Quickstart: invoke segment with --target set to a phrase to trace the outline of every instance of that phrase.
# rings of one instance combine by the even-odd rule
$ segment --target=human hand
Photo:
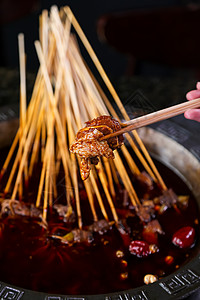
[[[191,109],[187,110],[184,114],[185,118],[188,119],[194,120],[200,122],[200,108],[196,109]],[[187,100],[192,100],[198,98],[200,98],[200,82],[197,82],[196,86],[196,90],[193,90],[187,93],[186,96]]]

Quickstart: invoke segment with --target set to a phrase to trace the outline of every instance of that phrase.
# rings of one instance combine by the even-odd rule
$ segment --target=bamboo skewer
[[[84,183],[91,209],[93,216],[94,221],[97,221],[98,219],[94,204],[94,201],[91,189],[91,185],[90,185],[89,181],[85,181]],[[74,139],[75,137],[74,132],[72,126],[73,123],[74,125],[74,122],[72,122],[72,115],[70,112],[70,110],[66,110],[66,117],[68,132],[69,139],[69,143],[71,143]],[[71,154],[71,158],[73,162],[74,172],[74,174],[77,174],[76,163],[75,155]],[[77,178],[75,178],[76,184],[76,188],[78,191],[78,185]],[[82,224],[83,223],[79,223],[79,226],[82,226]],[[80,166],[80,160],[78,160],[79,164]],[[65,109],[67,108],[65,104]],[[80,205],[79,208],[80,210]],[[80,222],[80,220],[78,221]]]
[[[100,87],[100,86],[95,78],[91,72],[90,74],[102,98],[109,110],[112,116],[118,120],[119,120],[119,117],[111,104],[104,93]],[[133,159],[130,155],[125,145],[123,148],[122,146],[122,151],[127,160],[128,163],[131,168],[135,174],[139,174],[140,172]],[[138,150],[134,142],[128,134],[127,133],[126,137],[129,143],[134,151],[137,149],[137,153],[136,153],[138,157],[144,166],[147,170],[148,173],[149,169],[148,167],[147,169],[147,165],[139,150]],[[151,174],[154,180],[156,180],[154,174]]]
[[[123,170],[118,168],[118,164],[116,164],[117,166],[118,171],[121,177],[123,178],[124,176],[124,171],[126,174],[126,170],[124,168]],[[98,113],[98,115],[103,112],[105,114],[107,113],[107,109],[106,108],[105,110],[103,105],[102,108],[100,107],[99,106],[100,110]],[[133,188],[132,186],[131,189],[129,188],[129,192],[131,193],[130,196],[131,198],[132,196],[132,200],[135,204],[137,202],[134,202],[134,198],[133,193],[130,192],[130,191],[134,189]],[[77,55],[76,58],[79,62],[79,66],[81,63],[80,59],[78,60],[79,57]],[[115,190],[114,189],[113,184],[113,180],[112,182],[111,191]],[[85,77],[84,75],[84,79],[87,75],[88,77],[88,73],[84,73]],[[91,84],[91,82],[90,83],[89,87],[93,86],[93,87],[95,86]],[[95,116],[95,112],[94,111],[92,115],[93,117]],[[132,162],[131,160],[131,165],[134,166],[133,160]],[[95,101],[95,104],[99,102],[100,101]],[[84,69],[82,65],[81,71],[82,70]],[[94,97],[94,95],[96,94],[92,93],[93,97]],[[130,160],[131,158],[126,155],[129,159]],[[126,177],[129,177],[127,176],[129,175],[125,174]],[[74,48],[73,48],[73,50],[76,50]],[[75,63],[74,61],[74,65],[76,65]],[[135,145],[135,149],[137,149],[136,147]],[[75,51],[74,51],[73,51],[74,54]],[[115,159],[118,160],[118,158]],[[91,79],[89,80],[91,81]],[[109,177],[109,174],[108,175]]]
[[[103,216],[107,221],[109,220],[108,217],[103,201],[98,187],[96,181],[94,174],[94,168],[91,173],[91,176],[90,176],[93,188],[94,188],[95,193],[97,197],[98,202],[101,209],[101,211],[103,215]]]
[[[43,9],[42,14],[40,17],[40,27],[39,25],[40,30],[39,35],[40,33],[40,39],[43,51],[45,56],[47,55],[48,51],[48,11]]]
[[[78,219],[78,225],[81,230],[82,227],[82,222],[81,211],[79,194],[78,183],[77,174],[76,165],[73,155],[72,158],[72,179],[74,186],[74,190],[76,202],[76,206]],[[57,41],[59,49],[65,49],[65,45],[64,47],[60,46],[62,45],[62,43],[58,33],[55,29],[56,28],[52,27],[54,34],[55,37]],[[70,85],[70,93],[74,94],[73,95],[74,101],[76,98],[73,85],[71,80]],[[65,61],[65,58],[64,51],[61,51],[61,54],[60,61]],[[62,74],[61,64],[60,63],[60,68],[58,72],[59,75],[57,76],[61,78]],[[75,111],[77,111],[79,112],[78,107],[79,106],[74,106]],[[81,115],[78,112],[78,121],[79,119],[79,115]],[[68,73],[69,77],[67,78],[70,78],[70,73]],[[79,124],[81,124],[80,121],[79,122]],[[73,102],[76,103],[76,102],[77,101]]]
[[[5,162],[3,166],[1,174],[3,175],[9,164],[16,147],[20,137],[22,129],[20,128],[19,128],[15,138],[9,152]],[[23,144],[22,142],[19,146],[18,153],[17,155],[14,163],[5,189],[4,191],[5,195],[9,190],[10,185],[18,164],[19,163],[20,151],[22,151],[21,148]],[[32,110],[33,102],[31,101],[27,112],[29,116],[30,117],[26,119],[28,120],[24,129],[22,139],[26,139],[26,136],[29,130],[32,119]],[[36,101],[35,106],[37,103]],[[35,108],[37,109],[36,106]]]
[[[118,218],[115,210],[114,207],[113,203],[108,190],[106,181],[105,179],[105,175],[102,168],[99,169],[99,174],[100,180],[101,182],[107,197],[110,206],[113,213],[113,215],[116,221],[118,220]],[[97,191],[98,188],[97,188],[96,184],[94,185],[94,179],[93,181],[93,185],[95,186],[95,191],[97,194],[97,196],[100,206],[101,209],[102,211],[103,216],[105,212],[105,209],[103,205],[103,201],[102,200],[99,193]],[[91,201],[91,196],[89,193],[88,196],[91,208],[94,218],[95,221],[97,217],[94,205],[93,206],[93,201]],[[69,129],[70,127],[70,121],[71,117],[69,113],[68,118],[68,122],[69,120],[68,127]],[[77,118],[76,117],[77,125],[78,125],[83,122],[81,120],[77,120]],[[72,158],[73,160],[75,156],[73,154]],[[73,139],[71,140],[74,140],[74,136],[73,134]],[[72,137],[71,133],[70,136]],[[82,117],[82,114],[81,115]],[[80,162],[79,163],[80,165]]]
[[[22,133],[24,129],[26,121],[26,82],[25,59],[25,51],[24,40],[24,36],[23,34],[19,34],[18,37],[19,49],[19,53],[20,73],[20,125],[21,131],[20,138],[20,142],[21,144],[23,140],[22,137]],[[19,186],[19,199],[22,199],[23,189],[23,175]],[[27,184],[28,179],[27,168],[27,164],[26,162],[26,166],[24,169],[25,181]],[[21,157],[23,149],[23,144],[22,144],[20,156]]]
[[[6,194],[8,192],[12,181],[18,164],[20,161],[20,157],[22,152],[22,148],[24,144],[25,145],[24,150],[22,157],[23,158],[25,150],[25,149],[27,145],[27,140],[26,142],[26,146],[25,144],[26,137],[28,133],[28,131],[30,136],[30,132],[33,133],[30,131],[30,127],[31,119],[32,118],[28,119],[26,126],[25,126],[22,138],[22,142],[19,144],[19,148],[13,165],[12,169],[10,173],[9,178],[6,185],[4,192]],[[35,121],[33,125],[32,127],[36,126],[35,125]],[[20,182],[20,177],[19,179],[19,184]],[[11,158],[10,156],[9,154],[9,158]],[[24,162],[25,164],[25,161]],[[23,173],[23,170],[22,171]]]
[[[133,140],[129,134],[126,135],[126,137],[134,152],[135,152],[142,164],[153,179],[156,183],[157,180],[154,174],[154,173],[157,174],[156,175],[164,189],[166,189],[166,187],[160,175],[157,171],[153,164],[153,163],[144,146],[143,143],[140,142],[139,137],[135,131],[134,135],[140,146],[145,154],[145,157],[151,162],[150,165],[151,165],[153,170],[155,171],[153,173],[151,169],[142,155],[140,151]],[[90,71],[90,76],[91,76],[101,96],[112,115],[115,118],[119,120],[119,118],[113,107],[101,89],[98,83],[92,73]],[[127,150],[125,146],[122,149],[122,151],[127,159],[128,159],[129,164],[134,171],[134,173],[139,174],[139,170],[130,156],[131,155],[127,155]],[[105,112],[104,110],[104,114],[108,114]],[[118,102],[120,101],[118,98]],[[114,93],[113,98],[115,95]]]
[[[113,207],[114,207],[114,206],[111,199],[110,195],[108,191],[106,182],[104,173],[101,171],[103,171],[102,167],[97,167],[99,176],[105,192],[107,196],[107,199],[109,203],[111,209],[115,220],[117,223],[118,218],[115,211]],[[114,190],[113,184],[113,180],[112,182],[110,177],[111,173],[108,170],[110,169],[106,168],[107,172],[108,171],[107,173],[110,179],[111,184],[112,184],[110,188],[111,192]],[[122,174],[122,172],[123,171],[119,170],[119,173]],[[122,175],[121,175],[122,177],[124,176]],[[125,170],[124,171],[125,173]],[[113,193],[114,195],[114,192]]]
[[[111,174],[111,169],[108,159],[107,160],[104,156],[103,158],[104,166],[106,170],[108,182],[108,184],[110,188],[111,194],[113,198],[117,195],[116,194],[113,181],[112,172]]]
[[[78,218],[78,222],[79,228],[82,228],[82,223],[81,212],[79,195],[78,182],[77,177],[76,164],[74,158],[75,157],[71,155],[72,161],[73,175],[72,179],[74,184],[74,189],[76,201],[76,205]],[[54,34],[57,40],[58,46],[59,44],[59,49],[63,49],[65,48],[65,44],[63,48],[61,45],[62,43],[60,38],[59,37],[58,32],[55,31],[55,29],[53,29]],[[75,101],[74,102],[74,103],[78,102],[76,100],[74,89],[71,80],[70,87],[70,93]],[[60,56],[60,61],[64,62],[65,60],[65,58],[64,51],[61,51]],[[79,126],[81,123],[80,118],[80,114],[78,113],[78,120]],[[78,107],[77,105],[73,107],[75,111],[78,111]],[[68,73],[68,83],[69,81],[70,76],[69,74],[71,73]],[[91,200],[91,196],[89,199],[91,204],[92,204]],[[92,208],[94,215],[94,208]],[[70,128],[69,124],[68,123],[68,128]],[[69,65],[68,66],[69,68]]]
[[[76,30],[76,31],[85,47],[94,63],[101,76],[105,83],[113,98],[118,106],[119,109],[122,113],[126,121],[130,120],[128,115],[122,103],[113,86],[96,55],[89,42],[79,24],[71,10],[68,6],[64,8],[64,10],[68,18],[70,18],[73,25]],[[133,133],[138,143],[149,163],[152,169],[157,176],[164,190],[166,187],[152,160],[148,154],[144,145],[141,140],[136,131],[133,132]]]
[[[67,188],[71,188],[71,182],[69,175],[69,171],[71,171],[73,177],[73,175],[72,171],[69,166],[70,166],[70,163],[69,154],[67,150],[66,152],[67,146],[65,143],[66,138],[64,136],[62,127],[58,112],[53,101],[54,98],[52,88],[45,63],[45,62],[41,47],[39,43],[40,42],[35,42],[36,49],[39,57],[42,68],[43,73],[47,89],[48,89],[48,93],[50,97],[50,103],[52,108],[52,112],[55,118],[56,126],[58,137],[58,144],[59,146],[62,159],[64,168],[66,175],[67,180],[68,178],[68,185],[70,185],[70,187],[67,186]],[[67,195],[69,195],[68,190],[67,191]]]
[[[134,130],[133,133],[136,140],[144,155],[147,161],[148,161],[152,171],[153,171],[153,173],[151,172],[149,173],[152,177],[155,181],[155,182],[159,182],[163,190],[167,190],[167,186],[165,184],[152,159],[143,143],[136,130]],[[156,175],[157,180],[154,179],[155,177]]]
[[[137,118],[131,120],[126,122],[122,123],[121,124],[123,128],[115,132],[102,137],[100,140],[103,140],[111,138],[119,135],[139,128],[148,125],[161,121],[165,120],[172,117],[179,115],[185,112],[186,110],[200,107],[200,98],[193,100],[176,105],[157,111]]]
[[[34,165],[35,165],[39,150],[40,142],[40,137],[43,124],[42,119],[39,125],[38,123],[38,126],[37,131],[33,147],[32,154],[30,161],[29,172],[29,177],[31,177],[33,172]]]
[[[33,126],[29,132],[27,140],[25,144],[24,150],[20,164],[16,180],[15,184],[11,198],[13,201],[16,198],[17,190],[21,180],[21,178],[25,164],[26,164],[27,157],[29,150],[30,145],[32,140],[33,140],[34,130]],[[8,187],[7,188],[8,190]]]
[[[0,178],[1,180],[4,175],[7,169],[11,159],[15,150],[17,146],[20,134],[20,128],[19,128],[16,134],[13,142],[11,146],[6,159],[0,173]]]
[[[93,196],[91,192],[91,186],[88,180],[86,181],[84,181],[84,183],[88,197],[91,209],[93,215],[94,221],[97,221],[98,219],[96,211],[94,205]],[[70,112],[70,110],[67,110],[66,112],[68,127],[69,142],[74,140],[75,134],[73,131],[72,127],[73,127],[75,128],[74,132],[76,132],[76,131],[75,120],[72,119],[72,115]],[[102,199],[98,190],[98,188],[95,180],[93,176],[92,175],[93,188],[96,194],[101,210],[106,219],[108,218],[106,212],[105,214],[105,210]],[[75,157],[72,153],[72,159],[76,158]],[[79,164],[80,166],[80,160],[78,160]],[[72,125],[73,123],[73,126]]]
[[[93,194],[91,189],[91,185],[88,180],[86,181],[84,181],[84,185],[88,196],[88,198],[90,205],[93,217],[94,222],[97,222],[98,220],[98,218],[94,203],[94,199]]]
[[[131,183],[131,181],[128,175],[120,157],[118,151],[116,154],[117,161],[114,160],[115,166],[117,167],[118,165],[118,170],[120,170],[121,171],[123,176],[121,176],[122,179],[125,187],[127,191],[128,192],[132,203],[135,208],[137,209],[138,206],[140,206],[140,202],[136,193]]]
[[[113,213],[113,215],[116,220],[118,219],[116,213],[114,209],[114,205],[113,204],[109,193],[107,187],[105,183],[105,176],[103,172],[102,174],[103,169],[102,171],[102,167],[100,171],[101,172],[100,177],[100,179],[104,188],[106,194],[110,205],[111,209]],[[76,86],[77,84],[80,90],[81,86],[79,80],[77,83],[78,78],[76,77],[75,76]],[[83,123],[79,121],[78,124],[79,125],[81,123]],[[96,112],[93,112],[93,116],[95,113]],[[93,209],[92,206],[91,209]],[[82,96],[81,99],[83,96],[82,94]],[[80,101],[79,104],[80,106]],[[86,102],[85,104],[87,105]],[[83,93],[83,90],[82,91]],[[82,114],[81,115],[82,117]],[[77,120],[77,117],[76,118]]]

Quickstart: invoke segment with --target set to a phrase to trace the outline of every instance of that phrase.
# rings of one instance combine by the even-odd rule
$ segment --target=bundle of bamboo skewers
[[[80,160],[74,154],[69,152],[69,146],[73,141],[78,130],[83,127],[85,122],[101,115],[110,115],[119,120],[118,115],[89,69],[81,55],[76,37],[79,37],[89,54],[113,99],[116,103],[124,119],[128,121],[129,117],[118,96],[82,30],[69,7],[64,7],[59,11],[55,6],[51,8],[50,14],[44,9],[40,18],[40,41],[36,41],[35,45],[40,64],[31,99],[26,109],[26,101],[25,51],[23,35],[19,34],[20,80],[20,119],[19,128],[1,172],[1,178],[6,175],[6,171],[11,163],[12,164],[10,173],[4,189],[4,194],[9,196],[10,204],[17,199],[20,200],[24,198],[25,185],[29,182],[33,175],[34,166],[41,160],[41,167],[39,184],[37,190],[37,198],[35,202],[36,207],[43,207],[43,220],[47,219],[48,209],[52,207],[58,197],[57,184],[57,179],[61,166],[64,170],[65,178],[66,202],[69,215],[72,211],[71,200],[75,199],[78,224],[79,229],[83,227],[78,175]],[[112,214],[112,219],[117,222],[118,217],[113,200],[117,192],[116,188],[119,180],[126,190],[133,206],[138,210],[141,204],[121,157],[116,149],[114,161],[102,158],[99,164],[93,168],[90,177],[83,183],[88,199],[94,221],[99,220],[94,203],[95,198],[105,219],[109,219],[97,182],[100,182]],[[137,132],[134,130],[131,134],[126,132],[125,136],[127,143],[134,152],[151,178],[165,191],[167,188]],[[140,175],[140,171],[133,159],[127,146],[123,145],[121,150],[126,161],[134,175]],[[76,36],[72,34],[72,26],[75,28]]]

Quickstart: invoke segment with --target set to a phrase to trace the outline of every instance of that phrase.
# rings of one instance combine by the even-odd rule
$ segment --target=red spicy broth
[[[32,290],[42,292],[77,295],[82,294],[97,294],[114,292],[134,288],[144,284],[144,275],[153,274],[159,279],[173,272],[188,260],[193,253],[199,232],[198,226],[199,218],[199,213],[196,202],[191,192],[184,182],[171,170],[159,162],[156,162],[161,173],[166,180],[167,186],[172,187],[175,193],[190,196],[186,206],[170,207],[161,214],[156,212],[155,217],[159,222],[164,233],[145,237],[144,232],[144,223],[134,212],[129,210],[130,206],[118,200],[127,193],[119,188],[118,199],[114,199],[118,214],[122,218],[126,217],[126,224],[129,229],[129,233],[123,234],[113,223],[101,231],[93,232],[90,238],[78,243],[66,244],[52,235],[61,236],[69,234],[76,225],[72,222],[65,223],[54,209],[49,215],[47,228],[41,225],[41,218],[35,217],[3,214],[0,220],[0,280],[7,283]],[[195,229],[195,241],[190,247],[184,248],[178,247],[172,243],[172,236],[178,229],[189,226]],[[143,241],[157,245],[158,251],[150,255],[139,257],[130,253],[129,246],[132,240]],[[84,229],[88,230],[88,226],[91,220],[86,193],[82,189],[81,194],[81,207],[84,212],[84,219],[89,219]],[[136,187],[144,197],[146,192],[145,186],[133,178]],[[31,190],[28,199],[22,199],[26,204],[33,202],[34,194]],[[155,196],[159,194],[159,188],[155,187],[151,193]],[[64,192],[60,188],[60,200],[62,204]]]

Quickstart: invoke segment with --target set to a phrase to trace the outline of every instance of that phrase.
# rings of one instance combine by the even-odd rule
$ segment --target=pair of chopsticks
[[[100,140],[105,140],[125,133],[139,128],[148,125],[179,115],[183,113],[187,110],[189,109],[200,108],[200,98],[197,98],[197,99],[189,101],[176,105],[157,111],[125,122],[121,123],[121,129],[117,131],[107,135],[103,136]]]

